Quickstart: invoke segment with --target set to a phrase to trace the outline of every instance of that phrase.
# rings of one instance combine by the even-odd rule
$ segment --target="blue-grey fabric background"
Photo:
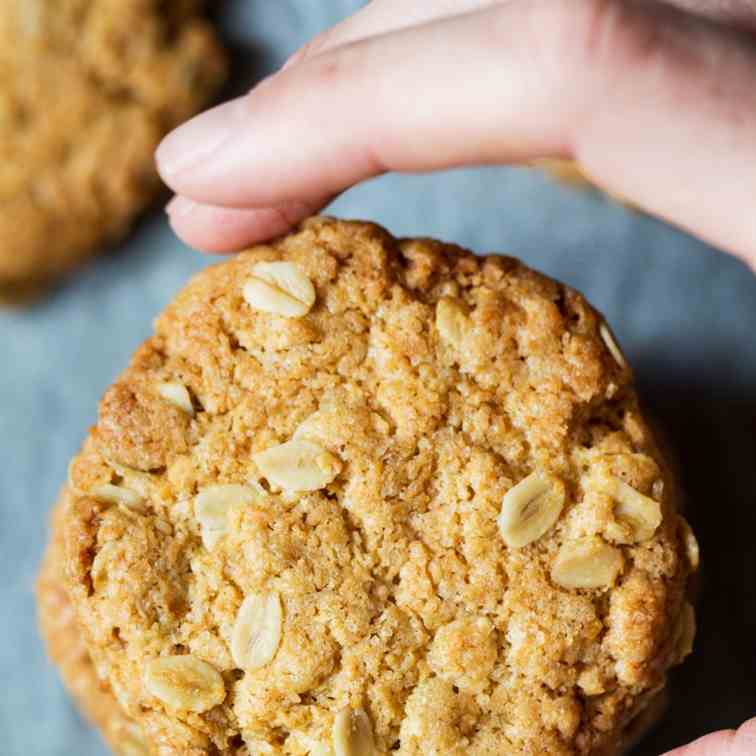
[[[436,235],[481,251],[505,251],[583,291],[606,314],[636,369],[646,404],[664,424],[677,451],[689,499],[690,517],[700,536],[704,558],[700,608],[700,631],[695,655],[674,677],[674,702],[668,718],[635,753],[652,756],[712,729],[734,726],[756,711],[756,355],[756,278],[742,264],[650,218],[626,210],[595,195],[555,185],[534,171],[502,168],[458,171],[430,176],[384,177],[347,193],[330,208],[332,214],[377,220],[399,235]],[[97,261],[32,310],[0,313],[0,754],[7,756],[89,756],[106,753],[99,739],[78,717],[44,654],[36,629],[32,586],[46,536],[46,515],[87,427],[95,421],[97,399],[151,330],[151,321],[191,274],[211,261],[183,247],[170,233],[161,211],[149,216],[121,248]],[[218,16],[235,58],[234,90],[239,91],[279,65],[298,45],[358,7],[358,0],[226,0]],[[449,82],[451,99],[460,82]]]

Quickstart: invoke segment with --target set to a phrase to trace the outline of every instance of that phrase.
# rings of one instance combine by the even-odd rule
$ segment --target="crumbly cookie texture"
[[[604,321],[579,294],[505,257],[477,257],[457,247],[428,240],[397,240],[372,224],[313,219],[271,246],[259,246],[198,275],[156,321],[155,332],[102,399],[98,422],[70,468],[70,496],[63,515],[66,586],[94,664],[156,754],[536,754],[614,754],[665,683],[665,674],[691,649],[694,627],[685,587],[693,568],[692,534],[679,517],[674,483],[640,412],[629,369]]]
[[[148,756],[149,751],[138,724],[127,716],[119,705],[106,680],[99,679],[89,654],[85,647],[63,580],[64,568],[63,529],[64,511],[71,494],[64,490],[52,513],[51,524],[51,537],[42,564],[36,588],[39,625],[50,658],[56,665],[66,687],[87,719],[98,728],[113,751],[120,756]]]
[[[84,642],[64,584],[65,564],[63,542],[64,510],[70,498],[70,491],[65,487],[51,515],[51,537],[41,566],[36,588],[39,625],[49,656],[56,666],[66,687],[74,698],[81,712],[99,731],[116,756],[148,756],[156,751],[150,749],[137,722],[125,714],[106,681],[99,678]],[[632,719],[620,738],[621,748],[620,753],[626,753],[655,725],[666,707],[666,688],[657,693],[641,697],[636,705],[640,713]],[[343,737],[345,723],[355,723],[347,732],[347,737],[371,737],[372,729],[365,736],[364,713],[343,709],[334,719],[334,736],[337,741]],[[301,744],[316,756],[330,751],[305,736],[300,736]],[[245,753],[243,747],[235,752],[240,754]],[[691,533],[686,538],[695,543]],[[349,735],[353,729],[355,736]]]
[[[225,58],[210,27],[199,15],[199,2],[146,0],[12,0],[0,3],[0,301],[21,301],[38,295],[51,281],[75,267],[103,245],[125,234],[136,215],[155,197],[160,188],[152,155],[162,135],[205,105],[225,76]]]

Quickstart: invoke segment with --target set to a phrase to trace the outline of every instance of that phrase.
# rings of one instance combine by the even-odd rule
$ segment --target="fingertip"
[[[221,208],[201,204],[182,196],[176,196],[166,208],[170,226],[179,238],[191,247],[203,252],[212,253],[228,253],[241,250],[247,245],[255,241],[259,230],[258,213],[244,210]]]
[[[285,233],[302,220],[313,213],[314,207],[302,202],[293,202],[275,207],[247,209],[224,208],[203,204],[182,196],[176,196],[167,205],[166,210],[172,230],[188,245],[203,252],[216,253],[227,253],[239,251],[253,244],[262,242]]]
[[[187,198],[180,195],[174,195],[165,207],[165,211],[169,219],[179,218],[190,213],[197,207],[197,203]]]

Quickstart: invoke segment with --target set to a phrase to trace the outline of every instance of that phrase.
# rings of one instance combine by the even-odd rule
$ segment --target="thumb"
[[[724,730],[707,735],[690,744],[676,749],[666,754],[666,756],[753,756],[756,752],[756,717],[746,722],[736,730]]]

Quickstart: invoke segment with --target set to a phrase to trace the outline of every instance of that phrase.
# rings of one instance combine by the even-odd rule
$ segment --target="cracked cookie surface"
[[[35,296],[52,281],[81,263],[104,245],[122,236],[140,211],[156,196],[160,187],[153,161],[153,151],[164,134],[204,106],[216,91],[225,75],[225,58],[209,25],[200,17],[199,2],[188,0],[168,3],[150,0],[7,0],[0,7],[0,271],[0,300],[19,301]]]
[[[593,754],[618,752],[636,720],[663,687],[667,670],[690,652],[694,627],[685,589],[695,561],[668,468],[638,407],[629,369],[603,320],[579,294],[505,257],[477,257],[454,246],[426,240],[397,240],[371,224],[312,219],[287,238],[248,251],[195,277],[156,321],[155,332],[101,401],[99,421],[70,467],[69,496],[62,516],[66,587],[93,662],[155,753],[398,754]]]

